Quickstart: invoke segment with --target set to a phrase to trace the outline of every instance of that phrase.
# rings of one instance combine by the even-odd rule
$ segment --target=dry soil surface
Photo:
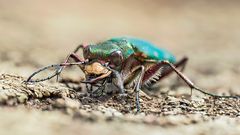
[[[141,113],[137,114],[134,99],[134,94],[128,89],[128,96],[123,99],[117,94],[108,94],[98,97],[92,97],[85,91],[85,85],[70,84],[70,86],[52,80],[40,83],[28,84],[24,83],[28,76],[39,68],[51,64],[60,63],[80,42],[88,42],[92,43],[107,39],[114,36],[127,35],[135,36],[149,40],[161,47],[172,51],[179,59],[184,55],[189,57],[189,62],[184,73],[196,84],[207,91],[221,95],[240,95],[240,37],[239,29],[240,19],[240,2],[236,1],[227,2],[222,0],[202,1],[173,0],[170,2],[153,0],[131,1],[77,1],[73,0],[67,1],[19,1],[15,0],[9,1],[0,0],[0,122],[0,135],[33,134],[57,135],[62,134],[87,134],[91,135],[98,134],[136,134],[140,135],[147,134],[162,134],[166,135],[187,134],[203,135],[208,134],[224,135],[229,134],[235,135],[240,134],[240,99],[218,99],[193,91],[193,95],[189,97],[190,89],[182,82],[174,87],[177,77],[173,75],[161,82],[154,91],[144,90],[148,94],[140,93]],[[79,80],[84,76],[76,68],[67,68],[60,77]],[[45,75],[50,74],[46,71]]]

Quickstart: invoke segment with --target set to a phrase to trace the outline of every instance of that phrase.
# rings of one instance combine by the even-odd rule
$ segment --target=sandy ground
[[[188,56],[190,60],[184,73],[199,86],[209,91],[219,94],[240,94],[240,51],[239,26],[240,4],[237,0],[229,2],[224,0],[202,1],[173,0],[168,2],[155,0],[129,1],[78,1],[74,0],[66,1],[34,1],[29,0],[23,1],[14,0],[10,1],[0,0],[0,87],[0,134],[87,134],[194,134],[198,135],[207,134],[240,134],[240,101],[235,99],[213,99],[195,92],[193,97],[186,96],[191,92],[184,84],[174,89],[170,88],[175,82],[173,76],[160,83],[160,89],[153,94],[150,99],[146,96],[141,96],[142,114],[135,115],[133,95],[129,94],[125,101],[120,100],[117,95],[101,98],[91,98],[83,91],[75,91],[60,83],[56,83],[54,80],[32,85],[25,85],[22,81],[39,68],[46,65],[62,62],[65,57],[79,44],[83,42],[93,43],[116,36],[129,35],[146,39],[156,44],[160,47],[167,49],[176,55],[178,59],[184,56]],[[83,75],[77,70],[68,69],[61,77],[77,79]],[[165,91],[169,91],[168,96]]]

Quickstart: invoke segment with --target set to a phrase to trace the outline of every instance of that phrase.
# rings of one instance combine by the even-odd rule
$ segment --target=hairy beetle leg
[[[160,61],[162,62],[158,62],[169,66],[170,66],[177,75],[190,87],[191,91],[191,94],[193,89],[194,89],[204,94],[217,98],[240,98],[240,96],[223,96],[217,95],[210,93],[207,92],[201,89],[194,85],[194,83],[186,76],[181,72],[179,71],[178,70],[173,64],[167,61]]]
[[[146,71],[145,72],[143,79],[143,84],[147,85],[145,86],[153,85],[160,81],[169,75],[173,72],[173,69],[171,68],[167,68],[162,70],[163,66],[165,66],[165,64],[157,62],[155,62],[156,64],[151,67]],[[183,71],[188,60],[188,59],[189,58],[185,57],[183,58],[178,62],[173,65],[177,68],[181,68],[180,71],[181,72]],[[154,79],[155,80],[151,80],[152,76]]]
[[[179,71],[183,73],[187,64],[188,60],[188,57],[183,57],[183,58],[178,61],[179,62],[174,63],[174,66],[179,69]],[[170,87],[174,89],[175,88],[181,84],[180,82],[180,78],[178,76],[175,81],[174,79],[174,82],[172,86]],[[168,71],[170,75],[173,71],[171,68],[170,71]],[[165,76],[167,76],[166,74]],[[160,79],[161,81],[161,78]],[[192,93],[191,94],[192,96]]]

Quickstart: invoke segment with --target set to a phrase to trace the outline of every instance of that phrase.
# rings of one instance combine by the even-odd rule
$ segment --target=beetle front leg
[[[76,62],[84,62],[85,60],[81,58],[76,54],[74,53],[72,53],[69,55],[68,56],[64,62],[63,64],[67,64],[70,58],[74,58],[72,59]],[[65,65],[61,67],[57,70],[58,76],[57,74],[57,79],[58,81],[58,77],[62,71],[66,66]],[[83,70],[81,66],[80,65],[81,70]]]
[[[123,96],[126,96],[125,92],[123,79],[121,73],[114,69],[113,69],[107,65],[103,65],[110,71],[111,71],[112,75],[112,83],[120,90],[120,94]]]
[[[80,50],[78,49],[83,49],[88,45],[86,44],[81,44],[77,46],[77,48],[72,52],[74,53],[69,54],[65,60],[64,63],[68,63],[68,62],[70,59],[71,58],[76,62],[85,62],[86,60],[82,58],[80,58],[76,53]],[[62,71],[66,66],[64,66],[60,67],[57,71],[58,72],[57,79],[58,81],[58,77]],[[83,70],[81,66],[80,65],[81,70]]]
[[[73,53],[77,53],[79,50],[80,49],[86,48],[88,45],[86,44],[82,44],[78,45],[75,49]]]
[[[113,79],[112,80],[114,85],[120,90],[120,94],[124,96],[125,95],[125,91],[122,78],[120,73],[117,71],[113,69],[111,69],[113,74]]]
[[[137,78],[136,83],[135,81],[134,91],[136,94],[135,98],[136,104],[137,112],[140,112],[140,103],[139,99],[140,89],[142,81],[142,80],[144,73],[145,67],[143,65],[139,65],[142,64],[137,60],[135,59],[135,55],[133,54],[127,59],[123,65],[123,70],[121,75],[116,71],[113,70],[113,72],[115,75],[117,79],[115,83],[116,84],[119,86],[124,87],[125,83],[130,83]],[[132,74],[126,74],[130,72]],[[112,70],[111,68],[110,70]]]
[[[111,75],[112,71],[108,71],[107,73],[103,74],[100,76],[96,77],[96,78],[84,81],[81,82],[85,83],[91,83],[89,84],[95,83]]]
[[[103,81],[100,85],[102,86],[96,86],[99,87],[95,90],[93,91],[91,88],[91,95],[94,97],[101,97],[99,96],[103,95],[107,81],[107,79],[103,80]],[[100,90],[100,94],[99,92]]]

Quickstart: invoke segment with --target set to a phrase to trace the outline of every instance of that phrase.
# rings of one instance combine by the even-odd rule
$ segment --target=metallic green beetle
[[[117,37],[95,44],[83,44],[78,46],[73,53],[68,56],[64,63],[55,65],[51,65],[43,68],[32,74],[27,80],[27,82],[35,82],[44,81],[52,78],[60,74],[64,67],[72,65],[77,65],[85,72],[86,78],[85,83],[96,84],[101,82],[107,79],[112,83],[119,89],[120,93],[124,95],[126,88],[132,87],[136,93],[136,103],[137,111],[140,112],[139,93],[141,87],[148,87],[158,82],[165,77],[174,71],[182,79],[184,80],[191,89],[195,89],[205,94],[216,97],[224,97],[205,92],[197,87],[181,72],[184,68],[188,59],[185,57],[177,62],[175,57],[169,52],[163,49],[158,48],[153,44],[144,40],[130,37]],[[59,67],[55,74],[46,78],[40,80],[32,81],[31,78],[38,73],[50,67],[54,67],[55,66]],[[84,58],[81,58],[76,54],[81,47],[83,50],[83,54]],[[69,63],[69,58],[73,58],[77,63]],[[176,69],[180,67],[180,70]]]

